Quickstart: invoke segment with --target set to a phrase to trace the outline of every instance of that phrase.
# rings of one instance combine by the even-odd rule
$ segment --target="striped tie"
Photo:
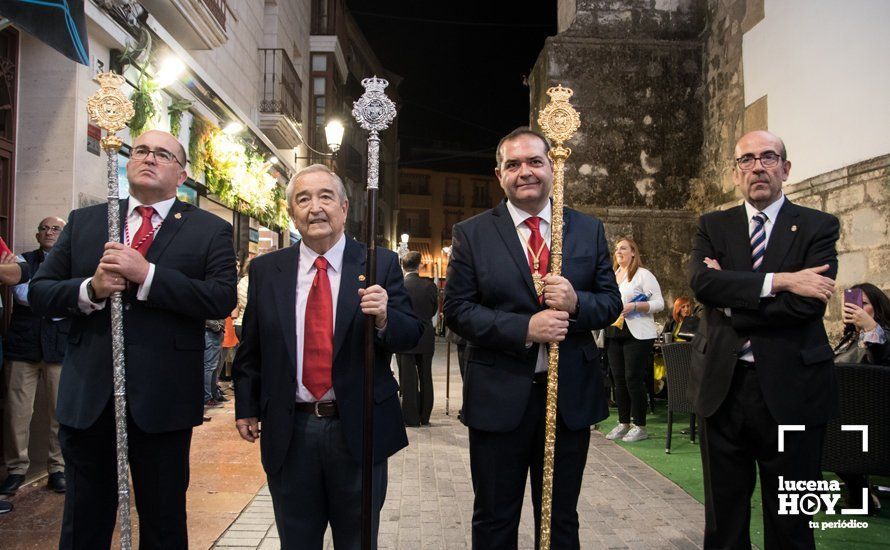
[[[766,234],[765,229],[766,215],[759,211],[752,219],[753,229],[750,237],[752,256],[752,271],[758,271],[762,263],[766,247]],[[742,347],[739,353],[739,357],[743,357],[751,352],[751,343],[748,339]]]

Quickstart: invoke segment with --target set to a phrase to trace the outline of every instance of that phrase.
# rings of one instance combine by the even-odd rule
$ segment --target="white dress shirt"
[[[142,224],[142,218],[135,208],[143,204],[131,195],[128,201],[128,206],[125,235],[128,235],[130,240],[136,235]],[[82,282],[79,289],[78,304],[81,311],[87,314],[104,308],[107,301],[96,303],[90,300],[85,286],[93,277],[89,277]],[[167,216],[177,197],[173,197],[148,206],[152,206],[154,211],[151,221],[153,226],[158,228]],[[148,298],[155,271],[154,263],[149,263],[149,269],[145,280],[138,288],[136,299],[145,302]],[[132,242],[125,242],[125,246],[130,246]]]
[[[528,255],[528,242],[531,236],[531,229],[525,224],[525,220],[533,216],[525,211],[518,208],[508,200],[507,203],[507,208],[517,232],[517,236],[527,259]],[[551,230],[552,208],[551,202],[548,200],[544,209],[537,215],[541,220],[539,228],[548,250],[551,248]],[[546,372],[548,369],[548,362],[549,346],[545,344],[541,344],[539,350],[535,372]]]
[[[319,254],[306,245],[305,241],[300,241],[300,247],[297,280],[295,313],[296,317],[296,339],[297,383],[296,402],[330,401],[335,399],[333,386],[318,401],[302,383],[303,363],[304,335],[306,309],[309,293],[317,270],[314,263]],[[323,255],[329,264],[327,272],[330,285],[333,311],[332,320],[332,335],[336,324],[336,316],[346,239],[345,234]]]

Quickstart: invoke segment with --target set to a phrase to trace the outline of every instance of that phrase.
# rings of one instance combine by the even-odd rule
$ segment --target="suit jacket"
[[[412,354],[422,354],[433,355],[435,346],[435,332],[432,322],[432,317],[438,312],[438,289],[433,281],[421,277],[415,272],[405,274],[404,284],[410,299],[415,316],[419,319],[423,327],[423,332],[420,340],[415,348],[406,352]]]
[[[258,417],[262,424],[261,451],[264,470],[271,475],[281,468],[292,438],[296,392],[296,293],[300,244],[256,258],[250,265],[247,307],[243,317],[241,342],[233,364],[236,402],[236,418]],[[374,390],[374,462],[382,461],[408,444],[397,391],[398,387],[390,368],[392,353],[405,351],[416,346],[422,328],[413,314],[396,255],[388,250],[377,248],[377,281],[388,293],[387,326],[375,339]],[[362,439],[365,317],[359,306],[358,289],[366,286],[358,280],[365,271],[366,247],[347,236],[338,297],[334,333],[332,380],[346,445],[357,462],[361,459]]]
[[[146,258],[156,266],[147,302],[135,300],[135,290],[125,293],[123,314],[128,408],[136,424],[146,432],[155,433],[185,429],[202,423],[203,383],[204,319],[225,317],[234,307],[236,275],[231,225],[212,214],[177,200],[156,233]],[[113,370],[109,304],[103,309],[85,316],[77,306],[80,283],[94,274],[108,240],[107,203],[73,211],[53,250],[31,281],[29,300],[34,311],[47,316],[69,316],[73,318],[63,365],[56,413],[59,423],[78,429],[88,428],[96,421],[113,393]],[[121,200],[122,227],[127,208],[127,200]]]
[[[512,431],[519,425],[531,392],[539,345],[525,346],[530,317],[543,309],[535,293],[527,258],[504,200],[493,209],[455,225],[447,277],[444,311],[448,325],[454,332],[467,339],[467,363],[464,384],[463,420],[471,428],[496,432]],[[558,400],[558,411],[569,428],[575,430],[591,425],[607,417],[608,410],[599,363],[599,352],[590,331],[607,326],[617,318],[622,306],[610,259],[602,221],[567,208],[564,213],[563,276],[569,280],[579,297],[580,309],[571,319],[569,333],[560,346]]]
[[[772,229],[760,271],[752,271],[748,221],[744,205],[701,216],[688,269],[696,298],[705,308],[693,343],[690,397],[698,414],[707,418],[715,413],[727,395],[740,350],[746,340],[750,339],[756,364],[756,371],[766,405],[775,420],[781,424],[825,424],[837,410],[837,391],[833,368],[833,355],[822,321],[826,305],[818,299],[801,297],[789,292],[779,292],[773,297],[760,298],[760,292],[766,273],[792,272],[826,264],[831,266],[825,276],[835,279],[838,265],[835,246],[839,233],[839,222],[835,216],[793,204],[786,198]],[[702,263],[705,256],[719,261],[722,270],[709,269]],[[731,316],[727,316],[719,308],[731,308]]]
[[[5,355],[6,359],[35,363],[44,362],[54,364],[62,363],[67,343],[71,322],[69,318],[56,319],[38,315],[26,304],[15,302],[7,332]],[[23,254],[31,272],[36,272],[47,256],[40,248]]]

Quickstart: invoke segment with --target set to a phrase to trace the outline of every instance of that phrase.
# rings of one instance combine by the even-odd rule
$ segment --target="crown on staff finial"
[[[363,79],[361,82],[363,87],[369,92],[378,92],[382,93],[388,85],[388,81],[384,79],[379,78],[375,75],[371,77]]]
[[[555,87],[549,88],[546,93],[550,96],[553,101],[558,102],[567,102],[571,98],[574,93],[572,89],[564,87],[560,84]]]

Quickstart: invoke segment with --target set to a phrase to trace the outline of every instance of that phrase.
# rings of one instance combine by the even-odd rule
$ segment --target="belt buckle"
[[[319,405],[320,401],[316,401],[315,403],[314,401],[314,414],[317,418],[321,418],[323,417],[320,413],[319,409]]]

